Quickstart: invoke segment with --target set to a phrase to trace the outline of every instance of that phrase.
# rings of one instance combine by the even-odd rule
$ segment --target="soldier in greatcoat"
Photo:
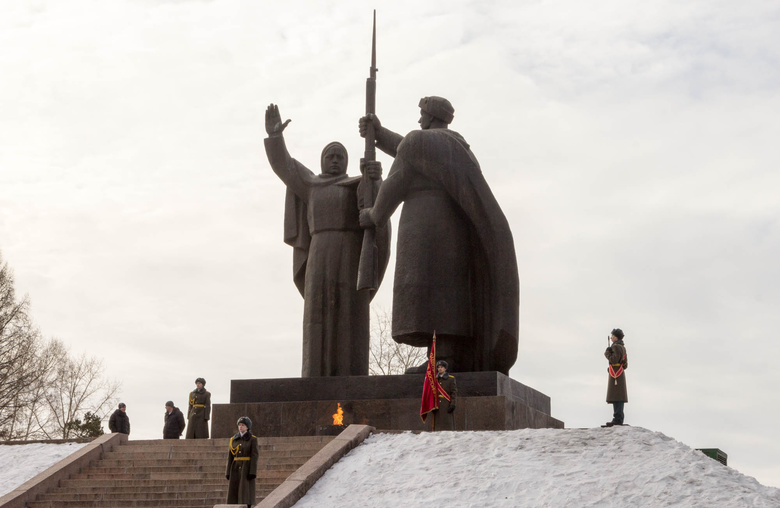
[[[612,330],[610,337],[611,344],[604,353],[607,360],[609,362],[608,369],[609,376],[606,402],[613,405],[613,418],[611,422],[607,422],[605,426],[610,427],[617,425],[623,425],[624,419],[624,404],[628,402],[627,389],[625,371],[628,365],[626,349],[623,340],[624,334],[621,329],[617,328]]]
[[[188,417],[186,439],[209,439],[209,433],[208,422],[210,418],[211,403],[210,399],[211,395],[209,391],[205,390],[205,386],[206,382],[204,378],[200,377],[195,380],[196,385],[196,389],[189,394]]]
[[[438,403],[439,409],[432,411],[432,431],[450,430],[455,430],[454,413],[456,408],[457,386],[454,376],[448,373],[448,365],[446,361],[441,360],[437,362],[437,380],[449,399],[443,394],[439,393]]]
[[[257,473],[258,451],[257,438],[251,434],[251,421],[248,417],[244,416],[237,420],[238,432],[230,440],[226,472],[226,477],[229,481],[227,504],[245,504],[250,507],[255,504],[256,489],[255,482]]]

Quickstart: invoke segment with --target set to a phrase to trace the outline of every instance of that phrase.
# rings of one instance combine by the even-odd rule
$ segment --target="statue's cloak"
[[[460,210],[469,226],[470,241],[473,254],[472,265],[473,281],[472,318],[473,336],[477,341],[476,370],[495,370],[507,374],[517,357],[519,325],[519,279],[513,238],[506,218],[482,174],[478,161],[461,135],[448,129],[413,130],[398,145],[395,160],[386,180],[388,184],[397,172],[415,171],[444,189]],[[405,232],[399,227],[399,244]]]

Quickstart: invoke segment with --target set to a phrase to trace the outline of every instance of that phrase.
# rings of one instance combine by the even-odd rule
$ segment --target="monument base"
[[[236,433],[236,421],[241,416],[249,416],[253,423],[253,430],[260,436],[291,436],[318,435],[324,427],[333,425],[333,417],[341,406],[344,426],[354,423],[369,425],[381,430],[429,430],[431,417],[425,425],[419,415],[424,375],[330,377],[239,380],[231,381],[230,404],[213,404],[211,437],[218,438],[228,437]],[[457,408],[455,414],[455,430],[511,430],[525,428],[564,428],[563,422],[551,417],[549,397],[498,372],[475,372],[471,373],[454,373],[458,385]]]

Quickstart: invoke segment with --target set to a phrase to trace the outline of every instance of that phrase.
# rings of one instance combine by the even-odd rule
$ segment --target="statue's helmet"
[[[450,124],[454,117],[454,109],[451,103],[447,99],[437,96],[423,97],[419,103],[419,107],[426,112],[438,119]]]

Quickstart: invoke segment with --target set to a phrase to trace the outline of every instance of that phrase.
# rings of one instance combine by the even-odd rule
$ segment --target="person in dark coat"
[[[111,432],[116,433],[130,434],[130,423],[128,415],[126,413],[126,405],[120,401],[118,409],[113,412],[109,419],[108,425]]]
[[[437,379],[441,387],[449,397],[449,401],[442,392],[439,395],[438,401],[439,409],[432,411],[432,431],[451,430],[455,430],[454,413],[456,407],[457,387],[455,377],[448,373],[448,365],[446,361],[441,360],[437,362]]]
[[[166,411],[164,416],[163,439],[179,439],[183,432],[185,427],[185,422],[183,414],[179,408],[175,407],[173,401],[169,401],[165,403]]]
[[[612,330],[611,334],[609,338],[612,344],[607,348],[604,354],[609,363],[608,370],[609,375],[606,402],[613,405],[613,418],[611,422],[607,422],[606,426],[623,425],[624,419],[624,404],[628,402],[627,389],[625,371],[628,366],[626,349],[623,340],[624,334],[621,329],[617,328]]]
[[[209,439],[209,433],[208,422],[210,418],[211,402],[211,393],[204,389],[206,382],[204,378],[200,377],[195,380],[196,388],[189,395],[188,415],[186,439]]]
[[[226,472],[226,478],[229,482],[227,500],[227,504],[245,504],[250,507],[255,504],[256,489],[255,485],[258,457],[258,447],[257,438],[253,436],[251,430],[252,422],[248,417],[243,416],[237,420],[238,432],[230,440]]]

